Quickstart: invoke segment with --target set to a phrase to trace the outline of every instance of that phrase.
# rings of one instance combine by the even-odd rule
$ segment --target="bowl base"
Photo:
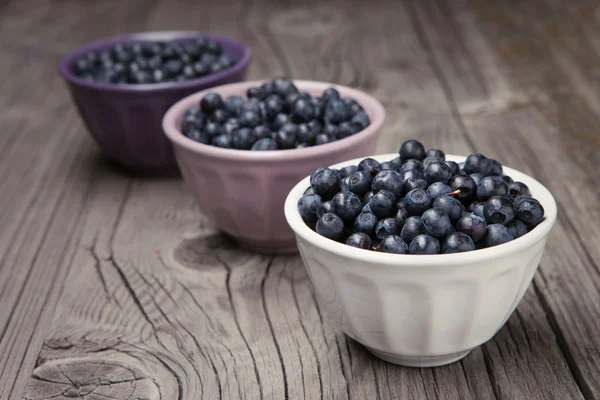
[[[434,356],[406,356],[384,352],[366,347],[370,352],[377,357],[385,361],[390,363],[408,367],[416,367],[421,368],[443,366],[460,360],[469,354],[471,349],[464,351],[446,355]]]
[[[290,254],[298,252],[298,250],[295,239],[282,241],[273,241],[265,243],[264,241],[254,241],[243,239],[238,238],[234,238],[235,241],[240,248],[250,251],[262,254]]]

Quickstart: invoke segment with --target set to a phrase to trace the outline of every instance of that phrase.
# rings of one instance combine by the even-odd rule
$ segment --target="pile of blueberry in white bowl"
[[[477,153],[464,157],[446,155],[439,149],[426,150],[417,140],[409,140],[401,146],[399,153],[357,159],[316,170],[292,189],[286,201],[285,212],[288,223],[295,233],[299,248],[317,294],[343,331],[384,360],[408,366],[435,366],[453,362],[467,355],[470,350],[490,339],[506,321],[521,299],[537,268],[548,234],[556,219],[556,203],[548,190],[533,178]]]

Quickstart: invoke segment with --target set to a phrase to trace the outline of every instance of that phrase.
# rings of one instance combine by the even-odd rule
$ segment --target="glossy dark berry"
[[[425,170],[424,179],[429,183],[438,182],[447,183],[450,178],[452,174],[450,167],[443,162],[434,161],[427,166]]]
[[[346,244],[350,246],[359,248],[364,249],[370,249],[372,245],[372,241],[370,237],[364,233],[357,232],[350,235],[346,241]]]
[[[232,147],[236,149],[245,150],[250,150],[256,140],[251,129],[249,128],[241,128],[234,131],[231,137]]]
[[[500,176],[488,176],[483,178],[478,182],[477,187],[477,197],[480,202],[483,202],[494,196],[503,196],[507,194],[508,190],[508,186]]]
[[[425,229],[421,221],[421,217],[413,216],[407,219],[402,227],[400,235],[403,240],[408,243],[411,243],[413,239],[417,236],[421,234],[426,234]]]
[[[323,202],[321,207],[317,210],[317,217],[319,218],[323,216],[324,214],[329,213],[333,213],[333,205],[331,201],[327,201]]]
[[[264,99],[266,95],[266,94],[262,87],[252,87],[248,89],[246,94],[248,98],[256,98],[260,100]]]
[[[405,241],[400,237],[396,235],[390,235],[381,241],[379,248],[380,251],[385,253],[404,254],[408,254],[408,247]]]
[[[416,169],[412,169],[401,173],[401,175],[403,182],[405,182],[410,179],[423,179],[424,181],[424,176],[422,172]]]
[[[472,239],[467,235],[463,233],[459,232],[453,232],[446,236],[441,242],[441,253],[446,254],[465,252],[475,250],[475,245]]]
[[[206,123],[204,127],[204,131],[211,140],[220,135],[224,133],[225,133],[220,125],[214,122],[211,121]]]
[[[485,220],[484,209],[485,203],[478,203],[473,207],[472,212],[473,213],[479,216]]]
[[[317,214],[318,210],[322,207],[322,200],[319,195],[313,194],[305,194],[299,199],[298,204],[298,210],[304,222],[309,223],[313,223],[317,222],[318,218]]]
[[[447,184],[440,182],[435,182],[433,183],[427,187],[427,192],[433,200],[437,199],[439,197],[447,194],[451,192],[453,190]]]
[[[368,211],[363,211],[354,219],[354,231],[364,233],[374,238],[375,232],[375,228],[379,220],[372,212]]]
[[[467,204],[476,199],[477,193],[476,195],[477,186],[475,182],[471,177],[467,175],[460,174],[449,178],[448,184],[453,192],[459,190],[459,192],[453,196],[465,204]]]
[[[187,134],[189,131],[196,130],[202,130],[204,123],[204,117],[200,115],[190,115],[182,120],[180,127],[180,129],[183,134]]]
[[[311,185],[315,193],[319,195],[325,200],[330,200],[340,189],[340,180],[337,171],[332,169],[326,168],[316,173],[311,180]]]
[[[506,227],[507,227],[511,234],[515,239],[524,235],[529,232],[528,231],[527,226],[522,221],[518,220],[515,219],[507,224]]]
[[[240,96],[229,96],[224,102],[224,107],[231,116],[236,117],[240,115],[244,109],[245,104],[244,99]]]
[[[290,93],[297,93],[298,91],[297,87],[293,83],[292,81],[286,78],[277,78],[273,80],[273,93],[276,94],[283,99]]]
[[[469,176],[474,180],[474,181],[477,185],[479,183],[482,178],[483,180],[484,175],[480,173],[474,173]]]
[[[260,120],[259,114],[253,111],[247,110],[246,110],[241,113],[239,117],[239,121],[240,125],[244,127],[253,128],[259,125],[261,121]]]
[[[497,160],[493,159],[489,159],[490,165],[490,169],[488,173],[488,175],[497,176],[502,176],[503,171],[502,164],[500,164]]]
[[[502,224],[492,224],[488,226],[488,227],[483,241],[486,247],[490,247],[502,244],[510,241],[514,239],[508,228]]]
[[[343,122],[338,125],[338,139],[343,139],[353,135],[361,130],[360,126],[351,123],[347,121]]]
[[[420,234],[414,238],[411,242],[409,246],[409,254],[419,254],[423,255],[428,254],[438,254],[440,251],[440,244],[439,240],[429,235],[425,234]]]
[[[426,151],[425,156],[426,157],[434,157],[439,158],[443,160],[445,160],[445,154],[442,150],[438,149],[430,149]]]
[[[358,170],[367,172],[367,173],[371,174],[371,176],[375,177],[381,170],[381,168],[380,163],[376,160],[372,158],[364,158],[358,165]]]
[[[530,229],[536,226],[543,220],[544,216],[544,209],[542,205],[536,200],[530,197],[524,196],[520,196],[515,202],[516,218],[521,221]]]
[[[414,159],[408,159],[401,165],[400,170],[399,172],[403,173],[410,170],[417,170],[420,172],[424,172],[424,168],[421,162],[421,161]]]
[[[230,136],[225,134],[221,134],[213,139],[211,143],[214,146],[224,148],[230,148],[232,147],[231,138]]]
[[[443,158],[435,157],[425,157],[422,161],[423,166],[425,171],[426,171],[430,164],[434,162],[444,163],[445,165],[445,161]]]
[[[325,110],[324,117],[325,121],[329,123],[335,124],[339,124],[350,119],[351,116],[350,111],[344,102],[340,100],[333,100],[328,102]]]
[[[209,93],[203,97],[200,102],[200,106],[202,111],[207,114],[210,114],[216,110],[220,109],[224,106],[222,98],[219,94],[215,93]]]
[[[257,140],[265,138],[271,138],[271,130],[265,125],[257,125],[253,130],[253,134],[254,136]]]
[[[385,170],[380,172],[373,178],[372,182],[371,189],[375,194],[382,190],[387,190],[393,193],[397,200],[400,198],[403,192],[403,182],[400,174],[392,170]]]
[[[333,240],[338,241],[342,239],[344,234],[344,223],[340,217],[332,213],[326,213],[319,218],[316,224],[316,232],[321,235],[325,237]]]
[[[360,127],[360,129],[364,129],[370,125],[370,120],[366,112],[362,111],[361,111],[357,113],[351,118],[351,123]]]
[[[363,206],[360,198],[355,194],[349,191],[341,191],[336,194],[331,200],[333,208],[333,212],[345,221],[353,221],[360,212]]]
[[[193,130],[186,133],[185,136],[197,142],[204,144],[210,144],[211,140],[206,133],[202,132],[198,130]]]
[[[513,183],[513,179],[510,176],[504,175],[502,177],[504,181],[508,184],[509,184]]]
[[[318,134],[315,138],[315,145],[320,145],[329,143],[335,140],[325,134]]]
[[[456,224],[456,231],[466,234],[476,243],[480,242],[485,236],[487,228],[487,224],[482,216],[477,215],[473,213],[467,213],[458,220]]]
[[[470,174],[479,173],[485,176],[489,173],[491,169],[491,165],[490,160],[483,155],[478,153],[475,153],[468,156],[465,161],[464,168],[465,172],[470,175]]]
[[[271,123],[271,128],[273,131],[277,131],[284,125],[291,122],[291,121],[288,115],[282,113],[278,113],[275,117]]]
[[[298,127],[296,136],[297,142],[306,144],[310,146],[314,144],[316,136],[319,133],[312,130],[307,123],[300,123]]]
[[[397,221],[400,226],[403,226],[406,221],[410,216],[404,205],[404,203],[398,201],[397,206],[397,211],[394,217]]]
[[[425,211],[431,208],[433,201],[431,197],[427,192],[421,189],[414,189],[407,193],[403,200],[405,206],[407,210],[411,216],[418,216],[422,215]]]
[[[408,140],[401,145],[399,152],[400,157],[403,162],[409,159],[423,160],[425,157],[425,150],[423,145],[419,142],[415,140]]]
[[[429,185],[428,184],[425,180],[418,178],[413,178],[411,177],[406,180],[403,185],[403,189],[404,193],[407,193],[414,189],[423,189],[423,190],[427,189]]]
[[[523,183],[519,182],[512,182],[508,184],[508,196],[512,198],[514,202],[518,197],[523,196],[531,196],[531,194],[528,187]]]
[[[391,217],[380,220],[377,224],[375,228],[375,234],[378,239],[382,240],[386,237],[392,235],[399,235],[401,227],[398,223],[396,219]]]
[[[225,123],[229,116],[226,110],[224,109],[218,109],[214,111],[209,115],[209,119],[214,122],[221,124]]]
[[[385,161],[381,163],[380,162],[381,169],[384,170],[393,170],[397,172],[399,172],[400,167],[390,161]]]
[[[498,196],[494,196],[487,200],[483,208],[483,211],[485,219],[488,224],[506,224],[513,220],[515,216],[515,211],[512,202],[505,198]]]
[[[285,123],[276,133],[275,139],[280,149],[290,149],[294,147],[296,141],[297,125],[292,123]]]
[[[300,98],[293,104],[291,112],[293,120],[299,123],[303,122],[307,122],[311,121],[314,117],[315,111],[313,106],[309,100],[302,98]]]
[[[323,92],[322,97],[325,101],[338,100],[340,100],[341,97],[339,91],[332,87],[327,89]]]
[[[433,203],[433,208],[437,210],[441,211],[447,214],[453,224],[461,217],[464,207],[461,202],[454,198],[449,196],[444,195],[436,198]]]
[[[374,215],[379,219],[386,218],[392,216],[395,210],[396,202],[397,202],[396,198],[392,192],[386,190],[382,190],[377,193],[373,195],[369,201],[369,205]]]
[[[449,166],[452,174],[452,176],[457,175],[460,173],[460,169],[458,164],[456,162],[452,161],[445,161],[445,164]]]
[[[340,175],[340,178],[344,178],[350,176],[354,173],[358,171],[358,167],[355,165],[349,165],[338,170],[338,174]]]
[[[367,204],[371,199],[374,195],[373,192],[369,191],[363,197],[363,204]]]
[[[451,229],[452,224],[448,215],[444,212],[437,209],[432,208],[424,212],[421,217],[421,221],[425,229],[426,233],[432,236],[437,238],[441,238],[447,235]]]
[[[360,196],[363,196],[371,190],[371,184],[373,180],[370,174],[364,171],[356,171],[351,175],[349,180],[348,189],[352,192]]]

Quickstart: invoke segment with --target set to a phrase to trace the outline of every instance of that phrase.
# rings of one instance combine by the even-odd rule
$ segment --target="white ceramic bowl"
[[[454,362],[464,357],[474,348],[489,340],[504,324],[516,307],[529,285],[538,266],[549,233],[556,219],[557,209],[553,196],[541,183],[520,172],[504,166],[504,173],[526,184],[545,209],[545,220],[529,233],[508,243],[494,247],[470,252],[438,255],[402,255],[382,253],[355,248],[322,237],[304,223],[297,209],[297,202],[309,184],[308,176],[293,188],[286,199],[285,210],[286,219],[295,233],[301,255],[321,305],[347,335],[364,345],[376,356],[388,362],[407,366],[422,367],[438,366]],[[333,165],[332,168],[357,165],[362,158]],[[379,161],[392,160],[397,154],[372,156]],[[447,156],[448,160],[459,162],[465,157]]]

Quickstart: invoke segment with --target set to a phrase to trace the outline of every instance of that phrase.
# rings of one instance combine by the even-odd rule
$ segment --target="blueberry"
[[[298,210],[304,222],[309,223],[315,223],[318,219],[317,212],[322,206],[322,200],[319,195],[313,194],[305,194],[299,199],[298,204]]]
[[[222,53],[222,49],[221,45],[217,42],[211,39],[206,39],[205,45],[204,47],[206,51],[215,54],[220,54]]]
[[[423,167],[425,172],[431,163],[432,164],[434,162],[444,163],[445,165],[445,160],[441,158],[437,157],[426,157],[422,160]]]
[[[232,135],[232,147],[236,149],[245,150],[250,150],[253,145],[256,141],[256,139],[253,134],[252,130],[249,128],[241,128],[234,131]]]
[[[410,216],[403,203],[398,201],[397,206],[397,210],[395,215],[394,216],[400,226],[403,226],[408,218]]]
[[[263,125],[257,125],[253,130],[253,135],[258,141],[258,139],[267,138],[271,138],[271,131],[267,126]]]
[[[350,176],[349,183],[348,187],[350,191],[360,196],[364,196],[365,194],[371,190],[371,184],[373,180],[370,174],[364,171],[356,171]]]
[[[427,188],[427,192],[433,200],[434,200],[443,195],[445,195],[453,191],[452,190],[447,184],[440,182],[435,182],[428,186]]]
[[[256,98],[260,100],[263,100],[266,96],[266,94],[262,87],[251,87],[246,91],[247,98]]]
[[[390,161],[385,161],[381,163],[380,164],[381,170],[395,170],[399,169],[397,166]],[[399,171],[395,171],[397,172]]]
[[[414,238],[411,242],[409,246],[409,254],[438,254],[440,251],[440,245],[439,240],[429,235],[425,234],[420,234]]]
[[[280,97],[274,94],[270,94],[272,95],[267,96],[264,102],[264,107],[265,117],[270,121],[274,119],[279,114],[283,111],[283,103]]]
[[[191,79],[195,77],[196,75],[195,71],[192,65],[185,65],[183,68],[182,73],[186,79]]]
[[[315,112],[314,117],[315,119],[322,120],[323,118],[325,103],[321,98],[317,97],[311,97],[310,100],[309,100],[313,107]]]
[[[403,162],[409,159],[423,160],[425,157],[425,150],[423,145],[419,142],[415,140],[408,140],[401,145],[399,152],[400,157]]]
[[[490,247],[502,244],[510,241],[514,239],[513,235],[511,233],[507,227],[501,224],[492,224],[488,226],[484,240],[485,247]]]
[[[502,177],[504,181],[508,184],[509,184],[513,183],[513,179],[510,176],[504,175]]]
[[[427,189],[429,185],[428,184],[425,180],[418,178],[412,178],[412,177],[407,179],[404,183],[403,191],[406,193],[414,189],[423,189],[423,190]]]
[[[461,217],[464,207],[461,202],[454,198],[449,196],[443,195],[445,196],[440,196],[434,200],[433,204],[433,208],[440,211],[446,213],[449,217],[452,223],[455,223]]]
[[[339,139],[343,139],[353,135],[361,130],[360,126],[351,123],[347,121],[340,123],[338,127],[338,137]]]
[[[224,102],[224,107],[230,115],[235,117],[239,116],[242,112],[244,108],[245,104],[244,99],[240,96],[229,96]]]
[[[339,131],[337,126],[332,124],[326,123],[324,127],[323,128],[323,133],[327,135],[327,136],[331,138],[336,139],[338,138],[338,131]]]
[[[333,212],[345,221],[353,221],[356,217],[361,211],[362,207],[362,202],[360,198],[355,194],[351,192],[347,191],[341,191],[332,198]]]
[[[484,218],[480,216],[473,213],[467,213],[458,220],[455,227],[457,232],[461,232],[468,235],[475,243],[480,242],[484,238],[486,233],[487,225]]]
[[[327,201],[323,202],[321,207],[317,210],[317,215],[319,218],[323,216],[324,214],[329,213],[333,213],[333,205],[331,201]]]
[[[277,131],[275,139],[280,149],[290,149],[294,147],[296,140],[296,135],[298,128],[297,124],[290,123],[286,123]]]
[[[376,217],[380,219],[386,218],[392,216],[395,210],[397,200],[392,192],[386,190],[382,190],[377,193],[373,195],[369,202],[371,210]]]
[[[293,120],[299,123],[302,122],[307,122],[311,121],[314,117],[315,111],[313,106],[310,101],[302,98],[300,98],[293,104],[291,112]]]
[[[340,189],[340,181],[339,176],[337,171],[332,169],[327,168],[318,172],[317,172],[311,180],[311,185],[315,193],[321,196],[324,200],[328,200],[332,198]]]
[[[401,230],[400,237],[406,242],[410,244],[415,237],[421,234],[426,234],[425,229],[421,221],[421,217],[413,216],[406,220],[404,225]]]
[[[203,97],[200,102],[200,107],[204,113],[209,114],[223,107],[223,101],[220,95],[216,93],[209,93]]]
[[[205,125],[204,128],[204,132],[208,137],[212,139],[224,133],[225,133],[222,129],[221,125],[217,124],[217,123],[208,121]]]
[[[372,198],[374,196],[373,192],[370,191],[364,195],[363,198],[363,204],[367,204]]]
[[[197,142],[205,144],[210,144],[210,139],[206,133],[202,132],[199,130],[191,130],[184,135]]]
[[[326,213],[319,218],[316,224],[316,232],[321,235],[327,238],[338,241],[342,239],[344,234],[344,223],[340,217],[332,213]]]
[[[274,94],[274,85],[272,81],[268,81],[264,83],[260,86],[260,87],[267,97],[268,96]]]
[[[489,173],[491,169],[491,165],[490,160],[483,155],[478,153],[475,153],[468,156],[465,161],[464,168],[465,172],[470,175],[470,174],[479,173],[485,176]]]
[[[362,111],[361,111],[357,113],[351,118],[351,123],[356,125],[360,127],[361,130],[364,129],[370,125],[370,120],[366,112]]]
[[[302,123],[298,125],[297,136],[297,141],[301,143],[304,143],[310,145],[314,144],[315,139],[318,132],[314,132],[307,123]]]
[[[410,179],[423,179],[424,181],[424,176],[422,172],[416,169],[412,169],[401,173],[401,176],[404,183]]]
[[[209,65],[207,63],[199,62],[195,62],[192,66],[196,75],[199,76],[204,76],[210,73]]]
[[[445,161],[445,164],[449,166],[452,174],[452,176],[458,175],[460,172],[459,166],[456,162],[452,161]]]
[[[474,181],[477,185],[482,178],[483,180],[484,175],[480,173],[474,173],[469,176],[474,180]]]
[[[472,213],[479,216],[485,220],[484,209],[485,203],[477,203],[473,208]]]
[[[515,201],[518,197],[523,196],[531,196],[529,189],[524,183],[518,182],[513,182],[508,184],[508,195]]]
[[[278,150],[278,146],[276,142],[274,140],[270,138],[263,138],[258,140],[252,145],[251,150],[260,151],[274,150]]]
[[[346,244],[350,246],[368,250],[369,249],[371,248],[372,242],[371,238],[367,235],[363,233],[354,233],[350,235],[346,241]]]
[[[186,110],[184,114],[184,118],[191,116],[195,117],[201,115],[202,115],[200,108],[197,106],[192,106]]]
[[[303,195],[310,194],[314,194],[314,192],[312,188],[312,187],[309,186],[304,192]]]
[[[524,235],[529,232],[528,231],[527,227],[522,221],[518,220],[513,220],[506,225],[511,234],[515,239]]]
[[[467,204],[476,199],[476,194],[477,186],[475,181],[470,176],[462,174],[453,176],[449,179],[448,184],[453,192],[459,190],[459,192],[454,195],[459,201],[463,202],[463,204]]]
[[[345,192],[343,191],[349,192],[349,185],[350,177],[347,177],[341,178],[341,174],[340,176],[340,191]]]
[[[405,241],[400,237],[396,235],[390,235],[381,241],[379,248],[380,251],[385,253],[404,254],[408,254],[408,247]]]
[[[433,200],[425,190],[419,189],[413,189],[404,197],[403,201],[407,211],[408,211],[411,216],[418,216],[422,215],[425,211],[431,208]]]
[[[196,116],[189,116],[183,119],[180,125],[181,132],[186,135],[189,131],[196,130],[202,130],[204,124],[204,120],[203,116],[200,115]]]
[[[222,134],[213,139],[211,144],[214,146],[224,148],[231,148],[232,146],[230,135]]]
[[[322,97],[325,101],[338,100],[340,100],[340,94],[335,88],[331,87],[330,87],[323,92]]]
[[[283,78],[277,78],[272,81],[273,85],[273,93],[276,94],[283,99],[290,93],[297,93],[298,91],[297,87],[293,83],[291,80],[281,77]]]
[[[228,68],[235,64],[235,60],[228,55],[224,54],[223,54],[218,57],[217,62],[222,68],[223,70]]]
[[[372,182],[371,189],[375,194],[382,190],[387,190],[393,193],[398,200],[401,197],[403,188],[403,182],[400,174],[394,171],[390,170],[385,170],[380,172],[374,177]]]
[[[445,160],[445,154],[442,150],[438,149],[430,149],[426,151],[425,156],[426,157],[434,157],[439,158]]]
[[[544,208],[537,200],[530,197],[524,196],[520,196],[515,203],[516,218],[524,223],[530,229],[536,226],[543,220],[544,216]]]
[[[488,176],[483,178],[478,182],[477,187],[477,196],[479,201],[483,202],[494,196],[503,196],[507,194],[508,190],[508,186],[500,176]]]
[[[494,196],[487,200],[483,208],[483,211],[485,219],[488,224],[506,224],[513,220],[515,216],[515,210],[512,203],[508,199],[498,196]]]
[[[395,218],[386,218],[379,221],[376,226],[375,230],[375,234],[378,239],[381,240],[391,235],[398,235],[400,231],[401,227],[400,226]]]
[[[332,142],[332,141],[336,141],[325,134],[318,134],[315,138],[315,145],[320,145]]]
[[[338,172],[340,176],[340,178],[344,178],[350,176],[354,173],[358,171],[358,167],[354,165],[350,165],[339,169],[339,171]]]
[[[240,125],[244,127],[253,128],[259,125],[261,121],[260,120],[259,114],[253,111],[247,110],[246,110],[241,113],[239,117],[239,121]]]
[[[290,122],[291,122],[289,117],[286,114],[280,113],[276,115],[271,124],[271,128],[273,131],[277,131],[284,125]]]
[[[131,82],[137,84],[143,84],[152,83],[152,77],[148,71],[140,71],[131,75]]]
[[[339,124],[350,119],[351,115],[349,109],[343,101],[337,100],[333,100],[328,102],[325,110],[324,117],[325,121],[334,124]]]
[[[365,111],[363,109],[358,102],[354,99],[350,97],[346,97],[342,99],[342,100],[350,110],[350,115],[354,115],[361,111]]]
[[[452,225],[449,216],[444,212],[437,209],[429,209],[423,213],[421,217],[421,221],[424,227],[426,232],[430,235],[437,238],[441,238],[447,235],[452,227]]]
[[[503,175],[503,171],[502,164],[497,161],[498,160],[493,159],[489,159],[490,167],[490,171],[489,169],[488,175],[497,176],[501,176]]]
[[[472,239],[467,235],[463,233],[459,232],[455,232],[448,234],[443,240],[442,238],[441,249],[443,254],[449,254],[454,253],[465,252],[475,250],[475,245]]]
[[[450,178],[452,174],[450,167],[443,162],[434,161],[427,166],[425,172],[424,176],[426,181],[430,183],[437,182],[447,183]]]
[[[363,211],[355,218],[354,223],[354,231],[366,234],[374,238],[375,232],[375,228],[378,222],[377,218],[372,212],[368,211]]]
[[[298,142],[295,144],[295,148],[298,149],[310,147],[307,143],[302,143]]]
[[[376,175],[381,171],[381,167],[379,162],[376,160],[372,158],[364,158],[358,165],[358,169],[367,173],[374,177]]]
[[[168,76],[175,76],[182,72],[183,67],[183,63],[179,60],[168,60],[164,65],[165,71]]]
[[[213,112],[209,114],[209,119],[214,122],[222,124],[223,123],[227,120],[229,116],[226,110],[224,109],[218,109],[213,111]]]

